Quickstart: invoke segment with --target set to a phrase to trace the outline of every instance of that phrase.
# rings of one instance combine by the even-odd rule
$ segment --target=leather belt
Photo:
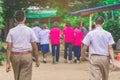
[[[12,52],[12,54],[28,54],[32,52],[30,51],[26,51],[22,52]]]
[[[104,56],[109,57],[109,56],[97,54],[91,54],[91,56]]]
[[[95,54],[91,54],[91,56],[101,56],[103,55]]]

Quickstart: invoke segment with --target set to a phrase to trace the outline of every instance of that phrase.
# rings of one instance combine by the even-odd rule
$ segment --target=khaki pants
[[[32,72],[32,58],[31,53],[27,53],[29,54],[12,54],[11,57],[11,61],[14,73],[15,80],[31,80]]]
[[[109,62],[109,57],[105,56],[93,55],[91,55],[90,60],[90,80],[102,80],[100,79],[104,80],[108,80],[109,70],[109,66],[110,60]]]

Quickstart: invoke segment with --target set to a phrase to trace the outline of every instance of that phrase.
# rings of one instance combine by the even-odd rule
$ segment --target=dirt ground
[[[62,49],[61,48],[60,61],[58,64],[52,64],[52,59],[51,54],[48,54],[47,61],[47,63],[46,64],[42,63],[42,54],[40,54],[40,63],[41,61],[40,67],[35,67],[35,63],[33,61],[33,67],[32,80],[89,80],[89,62],[87,61],[81,62],[83,63],[75,64],[74,62],[70,63],[72,64],[64,63],[63,54],[63,49]],[[0,80],[14,80],[14,77],[12,69],[9,73],[6,73],[5,68],[5,62],[2,67],[1,65],[0,68]],[[109,80],[120,80],[120,69],[118,69],[115,71],[111,71],[111,70],[110,68]],[[63,48],[63,45],[62,47]],[[111,69],[111,66],[110,67]]]
[[[71,64],[65,63],[64,64],[63,56],[60,57],[60,62],[57,64],[52,64],[51,56],[49,55],[47,64],[42,63],[41,62],[40,67],[35,67],[35,63],[33,63],[33,67],[32,80],[89,80],[89,62],[87,61],[83,62],[79,64],[76,64],[72,62]],[[14,77],[12,69],[9,73],[6,73],[5,70],[5,64],[2,66],[0,66],[0,80],[14,80]],[[120,70],[115,71],[111,71],[110,69],[109,80],[120,80]],[[40,61],[42,61],[42,59],[40,56]]]

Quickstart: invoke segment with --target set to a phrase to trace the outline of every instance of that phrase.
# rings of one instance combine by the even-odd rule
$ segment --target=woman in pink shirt
[[[73,45],[74,57],[75,57],[74,60],[75,58],[74,62],[77,63],[75,62],[79,63],[80,59],[81,48],[82,44],[83,34],[79,28],[79,26],[77,24],[74,29],[74,38]]]
[[[61,32],[59,28],[58,29],[59,23],[58,22],[54,22],[53,25],[53,27],[50,31],[50,39],[51,43],[52,47],[51,45],[52,49],[52,53],[53,61],[53,65],[55,62],[58,63],[59,62],[59,58],[60,48],[60,36]],[[55,59],[56,57],[56,60]]]
[[[68,57],[68,63],[71,63],[72,57],[72,51],[73,39],[74,35],[73,37],[73,32],[74,32],[71,26],[70,22],[66,22],[65,24],[65,28],[63,30],[63,34],[65,46],[64,55],[65,62],[67,62],[67,55]],[[67,54],[67,52],[68,52],[68,53]]]

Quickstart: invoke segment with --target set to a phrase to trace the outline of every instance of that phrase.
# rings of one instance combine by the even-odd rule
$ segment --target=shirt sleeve
[[[110,45],[115,43],[113,38],[111,34],[110,33],[109,40],[109,45]]]
[[[82,42],[84,44],[88,46],[90,45],[90,35],[88,33],[84,38]]]
[[[37,37],[36,37],[34,32],[33,31],[32,29],[31,32],[31,37],[30,42],[37,42]]]
[[[9,31],[7,37],[6,38],[6,42],[8,42],[12,43],[12,38],[11,31]]]
[[[50,34],[50,30],[48,30],[48,34]]]

